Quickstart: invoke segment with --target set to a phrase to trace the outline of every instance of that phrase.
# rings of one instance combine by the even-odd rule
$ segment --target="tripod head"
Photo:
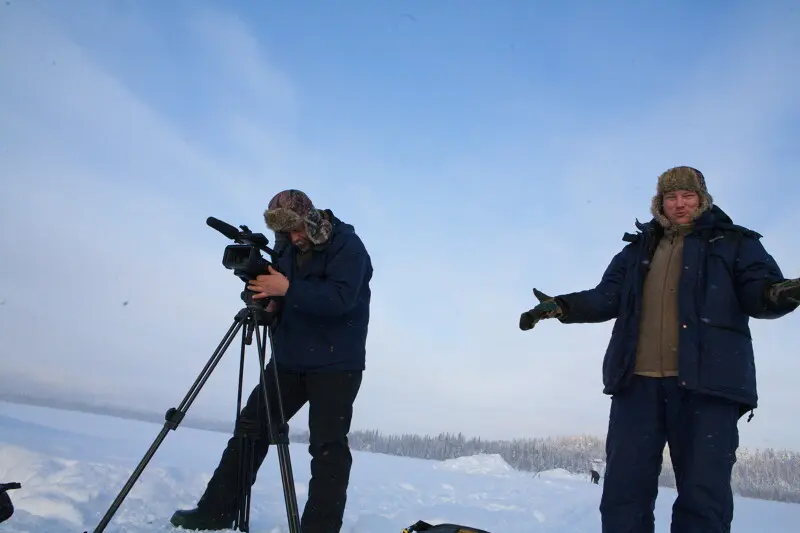
[[[213,217],[208,217],[206,222],[208,226],[218,231],[238,244],[227,245],[223,253],[222,265],[230,270],[246,284],[260,275],[267,274],[269,266],[278,271],[275,262],[278,256],[277,252],[268,246],[269,240],[263,233],[254,233],[245,225],[240,225],[238,229],[225,222]],[[249,306],[266,306],[270,298],[262,300],[252,300],[253,292],[246,288],[239,297]],[[262,251],[266,253],[272,261],[266,259],[261,255]]]

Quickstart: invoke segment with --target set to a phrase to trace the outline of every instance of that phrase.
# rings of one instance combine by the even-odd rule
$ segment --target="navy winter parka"
[[[767,298],[767,289],[772,283],[785,280],[779,266],[763,246],[758,233],[734,224],[728,215],[715,206],[696,219],[693,231],[685,236],[682,274],[680,279],[678,300],[679,318],[679,385],[686,389],[730,399],[741,404],[743,412],[756,408],[758,403],[755,361],[749,323],[749,318],[774,319],[782,317],[797,308],[796,304],[784,309],[775,308]],[[564,310],[563,323],[598,323],[616,319],[603,362],[604,393],[612,395],[627,385],[632,375],[637,346],[644,280],[651,258],[664,231],[655,219],[647,223],[635,223],[640,232],[625,235],[623,240],[629,243],[611,261],[598,285],[592,289],[563,295],[556,298]]]
[[[329,212],[333,229],[328,241],[309,252],[313,255],[298,269],[296,265],[294,246],[288,245],[277,251],[280,255],[275,265],[290,281],[288,291],[281,300],[281,309],[273,333],[274,359],[281,367],[302,372],[329,371],[359,371],[365,369],[366,345],[370,315],[371,281],[373,270],[370,255],[352,225],[343,222]]]

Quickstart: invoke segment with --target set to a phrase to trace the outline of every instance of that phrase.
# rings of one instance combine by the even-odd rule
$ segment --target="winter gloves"
[[[563,316],[564,311],[555,299],[534,288],[533,292],[540,303],[533,308],[520,315],[519,326],[520,330],[527,331],[531,329],[542,319],[555,318]],[[800,277],[772,284],[767,291],[767,297],[770,303],[780,309],[790,308],[800,304]]]
[[[786,308],[800,303],[800,278],[774,283],[770,288],[768,294],[769,299],[772,304],[779,308]]]
[[[545,319],[558,317],[562,315],[563,311],[555,300],[551,297],[534,288],[533,292],[540,303],[530,310],[521,314],[519,324],[520,330],[525,331],[532,329],[540,320]]]

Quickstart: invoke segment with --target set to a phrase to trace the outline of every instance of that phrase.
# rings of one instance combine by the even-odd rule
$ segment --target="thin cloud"
[[[790,245],[798,220],[793,207],[770,192],[790,185],[772,147],[785,128],[783,117],[798,113],[797,19],[766,12],[758,19],[746,17],[644,108],[627,107],[617,119],[577,121],[568,98],[543,85],[530,101],[486,102],[499,122],[516,118],[509,130],[487,130],[481,143],[469,138],[436,151],[425,127],[440,117],[421,117],[416,145],[427,164],[398,156],[381,143],[380,131],[364,131],[352,124],[328,124],[313,143],[300,135],[302,119],[313,111],[286,69],[281,69],[245,18],[206,8],[181,13],[174,41],[197,54],[192,61],[167,47],[163,28],[137,10],[114,41],[127,51],[144,42],[162,54],[146,64],[159,66],[144,83],[124,61],[74,29],[101,12],[79,12],[64,25],[29,6],[16,6],[0,26],[0,219],[4,257],[0,269],[0,337],[4,338],[0,378],[20,388],[39,386],[160,411],[178,401],[202,367],[240,306],[241,282],[220,265],[223,247],[230,242],[203,223],[211,215],[264,232],[261,212],[272,193],[287,187],[307,189],[316,201],[355,225],[370,249],[376,266],[367,373],[353,425],[395,431],[459,431],[493,437],[589,432],[604,435],[608,403],[601,393],[601,363],[612,324],[565,326],[549,321],[524,334],[516,328],[519,313],[535,304],[533,285],[550,294],[593,287],[636,219],[645,220],[657,173],[674,164],[692,164],[705,171],[713,196],[736,220],[765,234],[764,242],[791,277],[800,272],[800,258]],[[776,323],[753,323],[763,407],[743,432],[743,443],[799,443],[800,436],[784,424],[794,408],[789,396],[800,362],[790,348],[795,316]],[[193,409],[204,415],[231,417],[235,404],[238,346],[234,346]],[[111,10],[102,12],[112,29],[122,18]],[[303,426],[303,413],[292,426]]]

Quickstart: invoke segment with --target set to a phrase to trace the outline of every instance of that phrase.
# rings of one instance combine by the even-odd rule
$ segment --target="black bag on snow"
[[[449,523],[445,523],[433,525],[423,521],[419,521],[414,524],[403,529],[403,533],[415,533],[419,532],[440,533],[490,533],[489,531],[461,525]]]

